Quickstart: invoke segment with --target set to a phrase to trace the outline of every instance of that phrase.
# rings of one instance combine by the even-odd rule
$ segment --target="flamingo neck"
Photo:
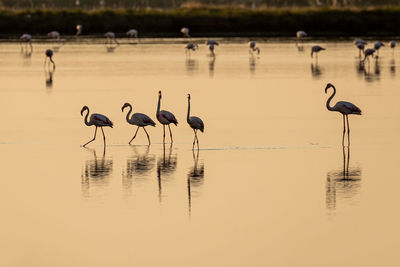
[[[190,123],[190,99],[188,99],[188,105],[187,118],[187,122]]]
[[[89,108],[85,109],[87,110],[86,117],[85,115],[84,123],[88,126],[89,126],[93,125],[92,121],[88,121],[89,112]]]
[[[333,86],[332,85],[333,91],[332,95],[331,95],[328,99],[326,103],[326,106],[328,110],[333,111],[334,111],[333,107],[330,106],[330,103],[334,96],[335,96],[336,92],[336,88]]]
[[[160,107],[161,97],[159,96],[157,109],[157,113],[155,114],[159,115],[160,111]]]
[[[128,108],[129,106],[129,110],[126,116],[126,119],[129,124],[129,117],[132,111],[132,106],[129,104]]]

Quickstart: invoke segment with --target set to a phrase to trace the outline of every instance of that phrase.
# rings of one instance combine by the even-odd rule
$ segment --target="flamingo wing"
[[[174,115],[170,112],[163,110],[160,112],[162,117],[171,123],[174,123],[176,126],[178,123]]]
[[[204,124],[202,120],[198,117],[193,116],[191,117],[190,118],[190,123],[191,127],[195,129],[199,129],[202,133],[204,130]]]
[[[356,106],[353,104],[349,102],[343,101],[341,101],[336,104],[338,110],[346,114],[354,114],[361,115],[362,111]]]
[[[101,114],[92,114],[91,118],[96,126],[108,126],[112,128],[113,127],[113,123],[105,116]]]

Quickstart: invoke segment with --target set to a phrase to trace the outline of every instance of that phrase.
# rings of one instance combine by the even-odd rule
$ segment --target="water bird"
[[[25,44],[29,44],[29,45],[32,51],[32,36],[29,34],[24,34],[20,36],[20,40],[21,44],[23,41]],[[21,45],[22,47],[22,44]]]
[[[115,42],[118,46],[119,44],[120,43],[116,40],[115,35],[115,33],[113,32],[108,32],[103,35],[107,38],[106,40],[106,44],[112,44],[112,42]]]
[[[77,24],[79,25],[76,25],[76,31],[77,29],[76,35],[78,36],[82,34],[82,28],[83,28],[81,24]]]
[[[260,54],[260,49],[256,46],[256,42],[255,41],[252,41],[248,42],[249,49],[250,47],[249,53],[252,54],[253,54],[256,50],[257,54]]]
[[[385,45],[381,42],[379,41],[378,41],[374,43],[374,49],[375,49],[377,53],[377,58],[379,55],[379,49],[383,46]]]
[[[189,32],[189,28],[185,27],[184,26],[181,30],[181,32],[183,35],[183,37],[190,38]]]
[[[100,127],[103,135],[104,148],[105,146],[105,135],[103,129],[103,127],[113,127],[113,124],[105,115],[94,113],[90,116],[90,120],[88,122],[89,109],[87,106],[83,106],[81,110],[81,116],[83,116],[84,111],[87,111],[86,115],[84,119],[84,123],[88,126],[92,126],[93,125],[96,127],[93,139],[84,144],[83,147],[90,143],[96,139],[97,128]]]
[[[344,147],[344,140],[346,128],[345,119],[347,120],[347,127],[348,141],[348,145],[350,145],[350,139],[349,135],[350,131],[348,117],[349,114],[352,114],[361,115],[361,111],[358,107],[351,103],[350,102],[342,101],[337,102],[333,107],[329,106],[332,99],[335,95],[336,94],[336,90],[335,86],[330,83],[328,83],[325,89],[325,93],[327,93],[329,88],[333,88],[333,92],[331,96],[327,99],[326,106],[329,111],[331,111],[340,112],[343,116],[343,135],[342,144]]]
[[[296,32],[296,37],[298,41],[302,41],[305,36],[306,38],[307,34],[305,31],[300,30]]]
[[[396,42],[393,40],[392,40],[388,43],[388,47],[391,48],[392,48],[392,53],[394,53],[394,49],[396,46]]]
[[[367,58],[369,61],[369,56],[372,56],[373,58],[373,54],[374,54],[376,50],[372,48],[369,48],[365,50],[364,53],[364,57],[363,61],[364,63]]]
[[[196,51],[198,48],[199,50],[199,48],[198,44],[191,43],[187,43],[189,44],[186,44],[184,48],[185,48],[185,53],[190,55],[190,51],[193,50],[191,51]]]
[[[165,125],[168,125],[169,131],[170,132],[171,144],[173,143],[172,133],[170,127],[171,122],[177,126],[178,122],[175,117],[171,112],[163,110],[160,111],[160,109],[162,94],[160,90],[159,92],[158,103],[156,115],[157,119],[163,126],[163,143],[165,143]]]
[[[213,40],[207,40],[206,45],[210,46],[209,47],[210,53],[211,51],[211,56],[214,57],[215,57],[215,55],[214,51],[215,47],[214,48],[215,44],[217,46],[220,44],[217,41]]]
[[[136,39],[138,42],[138,31],[135,29],[131,29],[127,32],[126,33],[126,34],[131,40]]]
[[[126,116],[126,121],[130,124],[138,126],[136,131],[133,137],[130,141],[129,144],[134,140],[140,127],[144,130],[146,134],[148,139],[149,145],[151,144],[149,136],[145,128],[147,126],[153,126],[153,128],[156,124],[151,118],[144,114],[140,113],[135,113],[129,118],[130,115],[132,111],[132,107],[130,103],[126,103],[121,107],[122,112],[123,112],[125,108],[129,107],[129,110]]]
[[[45,56],[46,55],[44,64],[46,64],[47,61],[49,66],[50,62],[53,64],[53,70],[55,70],[56,66],[55,67],[55,63],[52,58],[54,53],[53,54],[53,50],[49,49],[48,48],[45,52]]]
[[[361,58],[361,54],[364,53],[365,45],[364,43],[360,42],[361,43],[357,43],[356,46],[359,50],[359,58]]]
[[[354,45],[358,45],[356,44],[361,43],[365,45],[368,43],[364,40],[359,38],[356,38],[353,42]]]
[[[327,50],[326,49],[318,45],[314,45],[316,46],[312,46],[311,51],[311,57],[313,57],[314,52],[316,55],[316,59],[318,59],[318,53],[323,50]]]
[[[49,36],[51,38],[55,39],[60,40],[60,33],[57,31],[53,31],[51,32],[50,32],[46,35]]]
[[[190,100],[191,98],[189,93],[188,96],[188,105],[187,118],[187,122],[192,129],[193,129],[195,137],[194,136],[193,146],[193,150],[197,140],[197,144],[199,150],[199,143],[197,135],[197,131],[199,130],[202,132],[204,132],[204,125],[203,121],[199,118],[194,116],[190,116]]]

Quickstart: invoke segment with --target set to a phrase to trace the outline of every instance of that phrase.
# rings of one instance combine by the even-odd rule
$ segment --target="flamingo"
[[[350,144],[349,133],[350,133],[348,117],[349,114],[352,114],[361,115],[361,111],[358,107],[351,103],[350,102],[342,101],[337,102],[333,107],[329,106],[332,99],[335,95],[336,93],[336,88],[330,83],[328,83],[325,89],[326,94],[329,88],[333,88],[333,92],[331,96],[327,99],[326,106],[329,111],[333,111],[340,112],[343,116],[343,135],[342,144],[344,147],[344,139],[346,127],[345,121],[345,117],[346,117],[347,123],[348,143],[349,146]]]
[[[32,49],[32,36],[29,34],[23,34],[22,36],[21,34],[20,41],[23,42],[24,42],[30,45],[31,51]],[[22,44],[21,45],[22,47]]]
[[[90,120],[88,122],[89,108],[85,105],[81,110],[81,116],[83,116],[83,112],[87,110],[86,116],[85,117],[84,122],[87,126],[91,126],[93,125],[96,127],[93,139],[84,144],[83,147],[95,140],[97,131],[97,128],[100,127],[103,135],[103,139],[104,145],[105,147],[105,137],[104,132],[102,127],[113,127],[113,124],[105,115],[94,113],[90,116]]]
[[[306,38],[307,34],[305,31],[300,30],[296,32],[296,34],[297,40],[301,40],[302,41],[305,36]]]
[[[123,112],[125,108],[129,107],[129,111],[126,116],[127,123],[138,126],[136,131],[133,137],[128,144],[132,144],[131,143],[136,136],[138,131],[140,127],[142,127],[146,134],[148,139],[149,145],[151,144],[150,140],[149,135],[146,130],[145,127],[150,125],[154,127],[156,125],[154,121],[151,118],[144,114],[140,113],[134,113],[129,119],[129,115],[130,115],[132,111],[132,107],[131,104],[127,103],[125,103],[122,107],[122,112]]]
[[[172,133],[170,127],[170,123],[172,123],[176,125],[176,127],[178,123],[174,115],[170,112],[163,110],[160,111],[160,107],[162,95],[161,91],[159,91],[159,94],[158,103],[156,115],[157,119],[163,126],[163,143],[165,143],[165,125],[168,125],[169,131],[170,132],[171,144],[173,143]]]
[[[381,42],[379,41],[378,41],[374,43],[374,49],[375,49],[377,53],[377,58],[379,55],[379,49],[383,46],[385,45]]]
[[[125,34],[131,38],[138,38],[138,31],[135,29],[131,29]]]
[[[365,50],[364,53],[364,57],[363,61],[364,63],[367,58],[368,58],[368,61],[369,59],[368,57],[370,56],[374,56],[372,55],[374,54],[376,50],[372,48],[369,48]]]
[[[77,37],[78,36],[82,34],[82,28],[83,28],[81,24],[78,24],[76,27],[77,32],[76,33]]]
[[[184,26],[181,30],[181,32],[183,35],[183,37],[190,38],[189,32],[189,28],[185,27]]]
[[[107,38],[106,43],[106,44],[109,43],[111,44],[113,40],[118,46],[119,44],[115,37],[115,33],[113,32],[108,32],[103,35]]]
[[[256,48],[256,43],[255,41],[251,41],[247,43],[249,44],[248,45],[250,49],[249,52],[251,54],[256,51],[257,51],[257,54],[260,54],[260,50],[257,46]]]
[[[316,46],[312,46],[311,51],[311,57],[313,57],[313,54],[316,53],[316,58],[318,61],[318,52],[323,51],[321,50],[326,50],[326,49],[318,45],[314,45]]]
[[[50,61],[53,65],[53,70],[55,70],[56,66],[55,67],[55,63],[52,58],[53,54],[53,50],[49,49],[48,48],[45,52],[45,56],[46,55],[44,64],[46,64],[47,60],[49,60],[48,62],[50,65]]]
[[[362,39],[358,38],[356,38],[353,42],[353,44],[358,45],[356,44],[361,43],[365,45],[368,43]]]
[[[190,94],[188,94],[188,107],[187,118],[187,122],[189,125],[193,130],[195,135],[193,143],[193,150],[196,141],[197,139],[197,144],[199,150],[199,143],[197,135],[197,130],[199,130],[202,132],[204,132],[204,125],[203,121],[199,118],[194,116],[190,116]]]
[[[60,40],[60,33],[57,31],[51,31],[53,32],[49,32],[47,35],[52,38],[55,39]]]
[[[215,44],[217,46],[220,44],[217,41],[213,40],[207,40],[206,45],[210,46],[209,47],[210,53],[211,51],[211,56],[214,57],[215,57],[214,48]]]
[[[190,55],[190,50],[195,51],[198,49],[199,49],[199,48],[198,44],[191,43],[187,43],[189,44],[186,44],[184,48],[185,48],[185,52],[187,55],[188,51]]]
[[[389,42],[388,45],[389,48],[392,48],[392,53],[394,53],[394,49],[396,46],[396,42],[392,40],[392,41]]]
[[[365,45],[363,42],[358,42],[360,43],[356,43],[356,45],[359,50],[359,58],[361,58],[361,52],[364,53]]]

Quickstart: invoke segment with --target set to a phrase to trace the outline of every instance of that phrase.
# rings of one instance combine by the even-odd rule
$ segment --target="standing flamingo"
[[[377,54],[376,58],[377,57],[379,56],[379,49],[383,46],[385,45],[381,42],[379,41],[378,41],[374,43],[374,49],[376,50]]]
[[[47,49],[45,52],[45,56],[46,55],[44,64],[46,64],[46,62],[48,62],[49,65],[51,61],[52,65],[53,63],[53,70],[55,70],[56,66],[55,67],[55,63],[52,58],[53,54],[53,51],[51,49]],[[48,61],[46,60],[50,60]]]
[[[297,40],[298,40],[302,41],[305,36],[306,38],[307,34],[305,31],[300,30],[296,32],[296,36]]]
[[[113,40],[118,46],[119,44],[120,43],[116,40],[115,35],[115,33],[113,32],[108,32],[103,35],[107,38],[106,43],[106,44],[110,43],[108,44],[112,44]]]
[[[186,44],[184,48],[185,48],[185,52],[187,56],[189,54],[190,56],[190,50],[195,51],[198,49],[199,49],[199,48],[198,44],[191,43],[187,43],[189,44]]]
[[[396,42],[392,40],[392,41],[389,42],[388,45],[389,48],[392,48],[392,55],[394,53],[394,49],[396,46]]]
[[[318,53],[323,50],[327,50],[326,49],[318,45],[314,45],[316,46],[312,46],[311,51],[311,57],[313,57],[314,52],[316,55],[316,60],[318,60]]]
[[[372,56],[373,58],[373,54],[374,54],[376,50],[372,48],[369,48],[365,50],[364,53],[364,57],[363,61],[364,63],[367,58],[368,60],[369,63],[369,58],[367,57]]]
[[[138,31],[135,29],[130,29],[127,33],[126,31],[126,35],[130,38],[128,39],[133,40],[135,39],[136,41],[140,40],[138,38]]]
[[[104,132],[102,127],[113,127],[113,124],[105,115],[94,113],[90,116],[90,120],[88,122],[89,108],[85,105],[81,110],[81,116],[83,116],[83,112],[87,109],[87,113],[85,117],[84,122],[87,126],[91,126],[93,125],[96,127],[93,139],[84,144],[83,147],[95,140],[97,131],[97,128],[100,127],[103,135],[104,148],[105,146],[105,137]]]
[[[142,127],[146,134],[148,139],[149,145],[151,144],[149,136],[145,128],[145,126],[149,126],[149,125],[154,127],[156,125],[154,121],[151,118],[144,114],[140,113],[134,113],[129,119],[129,115],[130,115],[132,111],[132,107],[131,104],[127,103],[125,103],[122,107],[122,113],[126,107],[129,107],[129,111],[126,116],[127,123],[138,126],[136,131],[133,137],[130,141],[129,144],[134,140],[140,127]]]
[[[183,37],[190,38],[189,32],[189,28],[185,27],[184,26],[181,30],[181,32],[183,35]]]
[[[82,34],[82,28],[83,28],[81,24],[78,24],[76,27],[77,32],[76,33],[77,37],[78,36]]]
[[[215,57],[214,48],[215,44],[217,46],[220,44],[217,41],[213,40],[207,40],[206,45],[210,46],[209,47],[210,53],[211,51],[211,56],[214,57]]]
[[[190,116],[190,94],[188,94],[188,106],[187,117],[187,121],[189,125],[193,130],[195,135],[193,143],[193,150],[196,141],[197,139],[197,144],[199,150],[199,143],[197,135],[197,130],[199,130],[202,132],[204,132],[204,125],[203,121],[199,118],[194,116]]]
[[[169,131],[170,132],[171,144],[173,143],[172,133],[170,127],[170,123],[172,123],[176,125],[176,127],[178,123],[174,115],[170,112],[163,110],[160,111],[160,107],[162,95],[161,91],[159,91],[159,94],[158,103],[156,115],[157,119],[163,126],[163,143],[165,143],[165,125],[168,125]]]
[[[49,32],[47,35],[51,38],[55,39],[60,40],[60,33],[57,31],[51,31],[53,32]]]
[[[29,44],[31,50],[31,52],[33,48],[32,47],[32,36],[29,34],[23,34],[22,36],[21,34],[20,41],[22,42],[26,42],[24,43]],[[22,48],[22,44],[21,42],[21,46]]]
[[[248,42],[249,49],[250,47],[249,53],[252,54],[253,54],[256,50],[257,54],[260,54],[260,49],[256,46],[256,42],[255,41],[252,41]]]
[[[351,114],[361,115],[361,111],[358,107],[351,103],[350,102],[342,101],[337,102],[332,108],[330,105],[330,103],[333,97],[335,96],[336,92],[336,88],[330,83],[328,83],[325,89],[326,94],[329,88],[333,88],[333,92],[331,96],[327,99],[326,106],[329,111],[333,111],[340,112],[343,116],[343,135],[342,144],[344,147],[344,141],[346,126],[345,122],[345,118],[346,116],[347,123],[348,143],[349,146],[350,144],[350,139],[349,135],[350,131],[349,126],[348,115]]]

